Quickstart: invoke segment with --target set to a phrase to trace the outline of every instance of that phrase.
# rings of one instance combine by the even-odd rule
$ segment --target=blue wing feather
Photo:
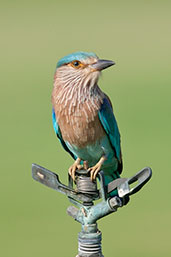
[[[65,150],[71,154],[69,155],[73,156],[71,157],[75,159],[78,158],[69,150],[62,137],[62,135],[58,124],[56,120],[56,117],[54,109],[52,109],[52,115],[53,127],[58,138],[59,138],[60,142]]]
[[[120,139],[120,135],[116,120],[113,113],[112,106],[106,96],[103,100],[103,105],[102,103],[101,108],[98,113],[100,121],[103,126],[104,129],[107,134],[111,144],[113,148],[117,158],[121,163],[121,154]]]

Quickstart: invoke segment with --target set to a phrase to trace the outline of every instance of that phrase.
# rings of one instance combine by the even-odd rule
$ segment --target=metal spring
[[[97,193],[97,183],[91,180],[91,178],[86,176],[79,176],[76,182],[77,186],[77,190],[80,192],[91,194],[93,194]]]

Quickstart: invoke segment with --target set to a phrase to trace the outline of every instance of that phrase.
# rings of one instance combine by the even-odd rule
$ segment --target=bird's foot
[[[102,156],[99,161],[95,166],[89,168],[88,171],[90,171],[90,176],[92,181],[95,180],[96,177],[98,173],[101,169],[102,164],[103,164],[106,159],[106,157],[104,156]]]
[[[71,176],[74,181],[75,179],[75,173],[78,168],[78,170],[82,169],[82,165],[80,165],[81,159],[79,158],[77,158],[73,165],[70,166],[69,171],[68,171],[70,176]]]
[[[88,170],[88,161],[83,161],[83,168],[84,170]]]

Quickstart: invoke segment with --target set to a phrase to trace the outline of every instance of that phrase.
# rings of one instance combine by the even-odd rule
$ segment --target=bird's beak
[[[109,67],[115,64],[116,63],[110,60],[106,60],[100,59],[95,63],[91,64],[91,69],[92,67],[95,71],[96,70],[100,71]]]

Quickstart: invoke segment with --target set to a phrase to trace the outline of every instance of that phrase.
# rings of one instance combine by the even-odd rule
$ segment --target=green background
[[[59,174],[62,181],[66,183],[68,167],[72,164],[72,158],[63,150],[54,133],[51,120],[51,95],[54,72],[57,60],[67,54],[78,50],[95,52],[101,58],[114,60],[117,64],[104,72],[98,85],[111,97],[122,138],[122,148],[124,164],[123,176],[128,177],[148,165],[154,170],[152,180],[145,186],[141,192],[131,198],[131,203],[114,214],[99,221],[99,227],[103,234],[103,252],[105,257],[119,256],[137,257],[167,257],[171,256],[171,221],[170,187],[171,179],[170,163],[171,153],[170,149],[171,115],[171,77],[170,73],[171,63],[171,1],[156,1],[99,1],[81,1],[36,1],[29,1],[1,1],[0,16],[0,45],[1,57],[0,68],[1,72],[0,79],[0,110],[1,124],[0,143],[1,147],[0,206],[0,257],[31,257],[60,256],[68,257],[75,256],[77,252],[77,234],[80,230],[80,225],[73,221],[71,217],[66,215],[66,209],[69,203],[65,197],[35,182],[31,176],[31,164],[35,162]]]

